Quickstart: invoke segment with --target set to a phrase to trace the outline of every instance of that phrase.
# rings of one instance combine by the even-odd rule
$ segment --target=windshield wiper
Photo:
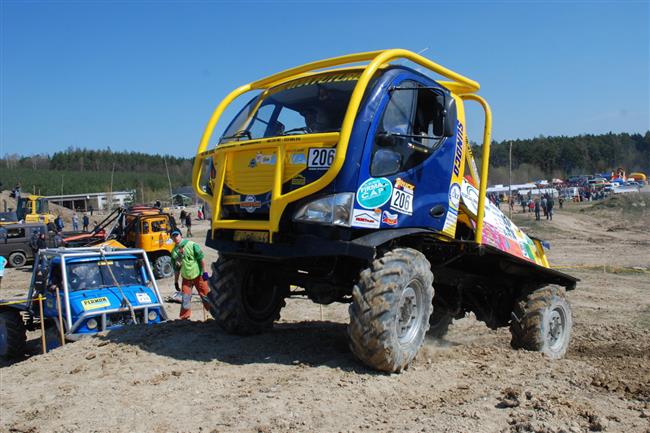
[[[247,136],[250,141],[252,138],[250,131],[246,130],[241,130],[230,136],[228,136],[222,137],[222,140],[229,139],[236,139],[238,140],[245,136]]]
[[[285,131],[284,132],[282,135],[292,135],[289,133],[296,132],[303,132],[304,134],[308,134],[312,132],[310,128],[306,126],[303,127],[295,128]]]

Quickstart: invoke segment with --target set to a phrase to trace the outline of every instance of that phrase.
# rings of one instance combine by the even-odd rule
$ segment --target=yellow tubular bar
[[[210,201],[211,197],[203,192],[199,184],[200,180],[203,160],[212,153],[216,156],[217,172],[213,201],[214,203],[212,229],[230,227],[235,228],[268,230],[272,233],[278,231],[280,218],[287,205],[292,202],[322,189],[337,176],[344,162],[354,122],[360,105],[368,84],[378,69],[398,59],[409,60],[451,80],[456,87],[470,93],[478,91],[480,86],[477,82],[454,72],[419,55],[403,49],[390,50],[361,53],[323,60],[302,65],[240,87],[233,91],[220,103],[211,117],[201,139],[194,163],[192,184],[198,196],[205,201]],[[252,90],[265,89],[312,71],[366,61],[370,61],[362,73],[353,91],[342,125],[334,161],[328,171],[318,180],[285,194],[281,194],[282,157],[288,148],[297,146],[293,143],[269,144],[268,149],[276,148],[277,160],[274,184],[272,190],[272,201],[269,221],[256,221],[220,220],[221,199],[227,154],[231,149],[218,147],[214,152],[206,153],[207,146],[220,117],[227,106],[244,93]]]
[[[487,102],[480,96],[473,94],[464,94],[459,96],[464,100],[472,100],[478,102],[484,110],[485,116],[485,120],[482,149],[481,170],[479,188],[479,193],[476,232],[475,239],[478,244],[482,244],[482,235],[484,219],[486,194],[488,179],[488,173],[490,153],[492,118],[491,110]]]

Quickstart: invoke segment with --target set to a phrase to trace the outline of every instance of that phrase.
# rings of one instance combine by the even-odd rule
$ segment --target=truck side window
[[[411,81],[404,81],[397,87],[391,90],[390,99],[382,116],[376,133],[372,156],[371,171],[371,176],[384,176],[407,170],[418,165],[431,155],[436,148],[441,144],[443,139],[444,103],[444,96],[434,90],[422,87],[418,83]]]
[[[25,236],[25,229],[23,228],[18,228],[20,229],[14,228],[9,228],[11,229],[7,229],[7,239],[24,238]]]

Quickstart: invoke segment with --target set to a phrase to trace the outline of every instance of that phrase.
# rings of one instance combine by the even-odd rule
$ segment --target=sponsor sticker
[[[139,303],[142,304],[149,304],[152,302],[150,297],[148,294],[144,293],[136,293],[136,297]]]
[[[255,158],[256,164],[267,165],[274,165],[276,160],[276,158],[275,154],[266,154],[258,153]]]
[[[399,178],[395,179],[395,187],[394,187],[390,202],[390,209],[403,214],[412,215],[413,211],[414,185]]]
[[[393,226],[397,225],[398,221],[398,214],[393,214],[386,210],[384,210],[382,214],[382,222],[388,225]]]
[[[306,178],[302,175],[298,175],[291,179],[291,185],[298,186],[302,186],[306,184]]]
[[[390,200],[393,189],[391,182],[385,178],[370,178],[363,182],[358,189],[356,195],[357,201],[363,208],[370,209],[379,208]]]
[[[352,226],[356,227],[371,228],[379,228],[380,224],[380,218],[381,214],[370,210],[358,209],[354,209],[353,211]]]
[[[307,162],[307,160],[304,153],[300,152],[302,153],[293,153],[291,156],[291,163],[294,165],[305,165]]]
[[[457,183],[453,183],[450,188],[449,195],[449,207],[452,209],[458,209],[459,204],[461,195],[461,188],[459,184]]]
[[[107,297],[100,297],[98,298],[86,299],[81,301],[83,309],[87,311],[111,306],[110,305],[110,302]]]
[[[334,148],[310,148],[308,155],[308,168],[314,170],[325,170],[329,168],[332,164],[334,160],[336,149]]]
[[[253,195],[247,195],[243,201],[239,203],[240,207],[250,213],[254,213],[256,209],[260,208],[262,205],[261,201],[257,200],[257,198]]]

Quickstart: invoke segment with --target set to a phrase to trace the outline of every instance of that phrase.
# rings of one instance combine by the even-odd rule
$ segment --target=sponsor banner
[[[377,213],[371,210],[359,209],[354,209],[352,219],[352,226],[356,227],[369,228],[379,228],[380,222],[381,213]]]
[[[382,214],[382,218],[381,222],[388,225],[392,226],[396,226],[398,223],[398,215],[397,213],[393,214],[386,210],[384,210]]]
[[[142,304],[148,304],[152,303],[151,299],[149,295],[145,293],[136,293],[136,297],[139,303]]]
[[[483,232],[483,241],[484,243],[495,247],[507,253],[530,261],[538,264],[543,265],[542,259],[535,255],[536,248],[534,242],[510,220],[502,213],[500,209],[486,198],[485,203],[484,225]],[[462,203],[475,218],[478,212],[478,201],[479,193],[477,189],[467,181],[463,181],[461,188],[461,193]]]
[[[98,297],[100,298],[85,299],[81,301],[83,309],[87,311],[90,310],[98,309],[111,306],[110,302],[107,297]]]
[[[414,192],[415,186],[399,178],[395,179],[395,184],[390,202],[390,209],[407,215],[412,215],[413,211],[413,206]]]
[[[363,182],[359,187],[357,191],[356,198],[359,205],[366,209],[373,209],[381,207],[390,200],[393,188],[391,182],[385,178],[370,178]]]

